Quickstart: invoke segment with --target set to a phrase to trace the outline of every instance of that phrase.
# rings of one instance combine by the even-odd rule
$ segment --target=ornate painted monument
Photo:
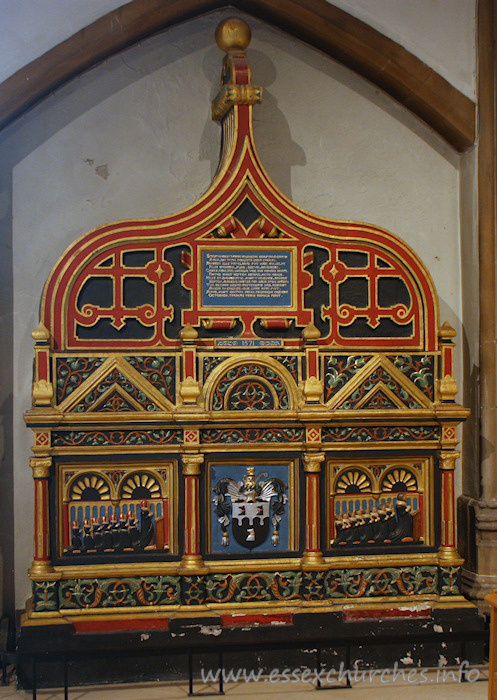
[[[207,613],[219,616],[340,611],[346,606],[382,609],[422,602],[430,609],[469,607],[460,592],[461,559],[455,548],[453,473],[458,456],[456,428],[469,412],[455,402],[457,388],[453,375],[453,329],[439,323],[437,295],[426,268],[414,252],[395,235],[369,224],[329,220],[307,213],[288,200],[268,179],[256,150],[252,130],[252,110],[262,99],[262,89],[253,84],[245,52],[251,35],[245,23],[230,18],[220,25],[215,38],[225,54],[220,91],[212,106],[213,119],[222,122],[222,151],[218,171],[208,191],[189,209],[157,219],[120,221],[84,234],[59,258],[43,290],[40,324],[36,330],[33,405],[25,419],[34,436],[35,550],[30,575],[33,593],[23,620],[23,626],[147,616],[164,619]]]

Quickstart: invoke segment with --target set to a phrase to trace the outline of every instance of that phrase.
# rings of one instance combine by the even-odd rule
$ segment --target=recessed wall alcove
[[[20,416],[31,404],[32,331],[38,323],[37,305],[44,282],[60,254],[78,236],[106,222],[126,218],[156,217],[186,208],[207,188],[217,165],[220,138],[219,125],[210,120],[209,105],[217,90],[220,55],[211,38],[218,21],[232,12],[224,11],[206,15],[169,29],[118,54],[66,84],[4,131],[1,147],[4,160],[12,170],[6,175],[7,237],[12,236],[13,300],[13,415]],[[253,37],[249,53],[254,82],[264,87],[264,104],[254,108],[254,132],[264,166],[281,191],[307,210],[330,218],[365,221],[392,230],[407,242],[427,266],[440,297],[441,317],[453,326],[461,339],[462,298],[460,225],[462,205],[460,195],[460,158],[446,142],[406,109],[353,72],[313,48],[266,23],[249,17]],[[22,607],[30,592],[26,574],[32,557],[32,480],[28,468],[31,440],[22,422],[14,420],[13,445],[15,522],[24,524],[15,531],[16,607]],[[462,385],[461,342],[456,353],[456,377]]]

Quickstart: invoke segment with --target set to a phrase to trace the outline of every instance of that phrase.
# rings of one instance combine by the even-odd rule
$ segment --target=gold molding
[[[63,577],[57,572],[56,572],[49,560],[38,560],[34,559],[31,567],[28,571],[29,578],[33,581],[39,582],[42,581],[54,581],[59,580]]]
[[[324,385],[322,380],[321,380],[316,377],[308,377],[305,381],[303,387],[303,393],[307,401],[311,403],[315,402],[319,402],[323,394]],[[306,406],[308,411],[310,407]]]
[[[109,614],[108,609],[94,608],[90,618],[87,609],[67,610],[56,612],[34,612],[30,610],[21,619],[21,626],[37,626],[47,624],[73,624],[76,618],[83,621],[99,619],[108,620],[147,619],[166,618],[164,619],[177,618],[187,619],[198,616],[199,612],[206,616],[215,615],[215,619],[219,620],[219,606],[209,603],[196,606],[194,611],[187,605],[171,605],[157,606],[152,610],[141,606],[133,608],[133,613],[130,613],[129,608],[114,608],[115,614]],[[345,609],[372,609],[377,610],[390,609],[394,606],[413,608],[413,596],[397,596],[389,598],[383,597],[378,598],[368,597],[361,600],[350,598],[339,598],[323,601],[286,601],[282,602],[270,601],[258,603],[245,603],[234,605],[224,604],[221,613],[225,615],[234,614],[277,614],[283,612],[296,614],[300,612],[313,613],[332,612],[339,612]],[[435,594],[415,596],[416,605],[425,605],[432,609],[468,609],[475,609],[475,606],[462,596],[439,596]]]
[[[457,383],[453,376],[448,374],[441,379],[437,381],[440,399],[442,401],[446,402],[454,401],[455,397],[459,391]]]
[[[193,343],[198,337],[198,331],[188,322],[179,332],[179,338],[184,342],[189,343]]]
[[[201,392],[200,384],[192,377],[187,377],[182,381],[180,382],[179,393],[186,409],[190,408],[191,409],[196,405]]]
[[[199,554],[191,554],[189,555],[183,555],[182,559],[177,569],[177,574],[204,574],[209,572],[210,568],[205,563],[201,555]]]
[[[454,546],[441,546],[438,551],[438,560],[440,566],[463,566],[464,560],[458,553]]]
[[[50,333],[41,320],[37,327],[32,331],[31,335],[33,339],[37,343],[46,343],[50,338]]]
[[[439,337],[441,341],[447,343],[453,339],[457,334],[456,330],[446,321],[445,321],[439,330]]]
[[[53,388],[52,383],[46,380],[38,380],[33,383],[32,390],[32,395],[33,401],[35,405],[46,406],[50,406],[54,397],[54,392]]]
[[[274,559],[264,558],[259,559],[208,560],[208,568],[210,573],[243,573],[250,569],[256,569],[262,572],[273,572],[285,570],[301,571],[301,560],[299,556]],[[129,576],[129,564],[121,563],[109,564],[54,566],[55,577],[51,575],[48,579],[60,578],[64,580],[76,578],[104,578],[112,576],[119,577]],[[427,565],[436,566],[440,563],[438,551],[429,553],[391,554],[368,555],[366,568],[413,566]],[[170,562],[141,562],[134,565],[133,576],[147,576],[174,575],[180,573],[181,560]],[[364,568],[364,556],[349,555],[347,556],[325,556],[322,568],[326,571],[347,568]]]

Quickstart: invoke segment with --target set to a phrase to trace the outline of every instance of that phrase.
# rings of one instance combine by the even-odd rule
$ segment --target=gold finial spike
[[[439,335],[442,340],[449,340],[455,337],[457,333],[456,332],[447,321],[441,326],[441,327],[439,331]]]
[[[50,333],[43,323],[40,320],[40,322],[36,329],[32,333],[32,338],[37,342],[48,341],[50,337]]]
[[[232,52],[245,51],[249,44],[251,39],[251,30],[247,23],[238,17],[229,17],[222,21],[215,30],[215,39],[219,48],[226,53]]]
[[[198,338],[198,333],[196,329],[189,323],[188,323],[180,330],[179,335],[180,339],[186,341],[192,341]]]

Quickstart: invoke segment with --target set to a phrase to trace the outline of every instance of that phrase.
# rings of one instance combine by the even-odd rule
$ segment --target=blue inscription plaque
[[[292,256],[291,251],[248,250],[238,251],[216,250],[203,250],[202,255],[202,306],[245,307],[291,307],[292,303],[291,272]]]
[[[283,346],[283,341],[280,339],[249,339],[230,338],[226,339],[215,339],[215,347],[219,348],[240,347],[276,348],[279,348]]]

